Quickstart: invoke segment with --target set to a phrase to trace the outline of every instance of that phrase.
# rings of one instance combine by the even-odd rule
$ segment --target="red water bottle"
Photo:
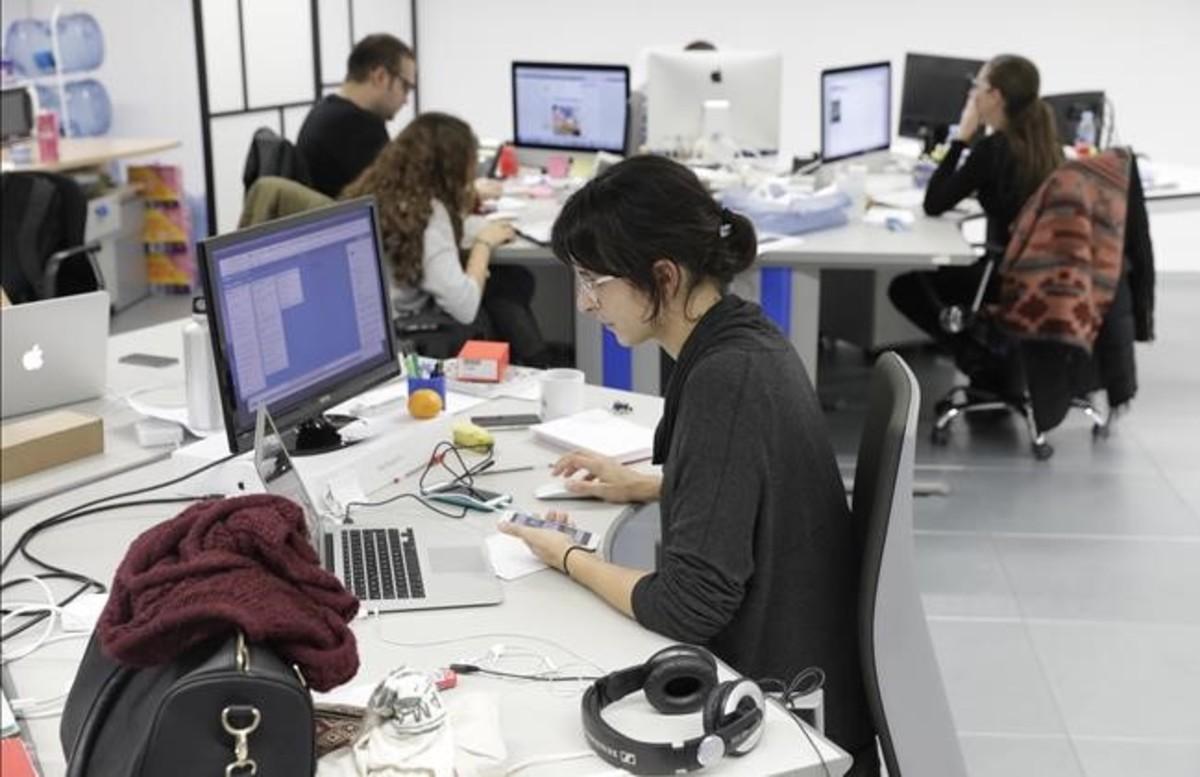
[[[505,144],[500,148],[497,166],[497,173],[499,177],[504,178],[514,177],[518,174],[519,168],[516,150],[514,146],[510,144]]]
[[[44,163],[55,162],[59,161],[59,131],[57,114],[49,111],[41,111],[37,114],[36,123],[36,133],[38,148],[39,160]]]

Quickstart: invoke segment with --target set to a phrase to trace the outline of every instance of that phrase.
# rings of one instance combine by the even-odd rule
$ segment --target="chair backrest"
[[[912,488],[916,432],[920,393],[915,376],[901,358],[889,351],[878,359],[872,375],[869,410],[858,452],[853,495],[853,518],[865,549],[859,610],[859,635],[865,688],[889,777],[965,777],[966,770],[941,679],[915,577],[912,519]]]
[[[291,142],[268,127],[260,127],[254,134],[243,169],[243,182],[245,190],[249,189],[258,178],[266,176],[276,176],[286,178],[311,187],[311,178],[304,158]]]
[[[87,214],[87,199],[78,183],[69,177],[52,173],[34,172],[11,172],[0,176],[0,194],[3,204],[0,214],[0,281],[14,304],[55,296],[55,289],[46,287],[45,271],[47,259],[55,252],[83,245]],[[69,275],[75,268],[69,265],[65,270]]]

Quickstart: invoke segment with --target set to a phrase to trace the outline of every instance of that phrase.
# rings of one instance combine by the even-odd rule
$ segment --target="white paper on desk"
[[[206,430],[194,427],[189,424],[187,406],[163,405],[142,401],[133,395],[126,397],[126,401],[132,410],[142,415],[179,424],[197,437],[206,438],[215,435],[224,436],[224,429]]]
[[[529,549],[524,541],[509,535],[497,533],[488,537],[486,542],[493,567],[498,577],[504,580],[513,580],[547,568]]]
[[[925,190],[911,187],[904,189],[894,190],[870,195],[873,201],[884,206],[912,210],[923,206],[925,194]]]
[[[395,411],[405,412],[405,403],[407,399],[407,383],[401,379],[363,393],[331,409],[332,412],[363,416]],[[486,398],[471,396],[448,389],[446,397],[446,413],[453,415],[468,410],[485,402]]]
[[[873,205],[866,212],[863,218],[863,223],[875,225],[884,226],[891,220],[910,228],[915,222],[915,215],[911,210]]]
[[[804,242],[804,238],[799,236],[781,236],[768,240],[760,240],[758,246],[758,253],[763,254],[775,252],[784,252],[792,250],[802,246]]]

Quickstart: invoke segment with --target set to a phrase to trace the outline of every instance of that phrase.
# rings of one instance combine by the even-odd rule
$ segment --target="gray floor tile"
[[[1082,739],[1074,738],[1073,745],[1088,777],[1129,777],[1133,775],[1152,775],[1156,777],[1195,777],[1200,774],[1200,740],[1189,742],[1168,742]]]
[[[994,546],[1025,617],[1057,619],[1107,620],[1200,625],[1200,541],[1185,540],[1093,539],[1074,537],[995,537]]]
[[[1067,737],[1033,737],[987,736],[965,734],[959,736],[970,777],[1094,777],[1083,772]]]
[[[1157,472],[1140,474],[1068,471],[1048,467],[1024,471],[976,468],[943,473],[952,490],[949,498],[922,498],[914,501],[914,518],[916,529],[1063,534],[1200,536],[1200,523],[1186,502]]]
[[[927,615],[1017,618],[1020,611],[1005,576],[1004,570],[987,536],[974,535],[918,533],[915,538],[918,584]]]
[[[1005,734],[1066,734],[1066,729],[1041,671],[1024,627],[1020,622],[962,621],[935,619],[930,622],[930,629],[956,727],[960,731]]]
[[[1200,693],[1200,628],[1189,626],[1028,622],[1028,626],[1036,650],[1070,735],[1083,737],[1195,739],[1200,733],[1200,717],[1196,712]]]

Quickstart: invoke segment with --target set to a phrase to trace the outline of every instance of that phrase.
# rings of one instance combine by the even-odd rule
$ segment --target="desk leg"
[[[805,366],[815,389],[817,384],[820,305],[820,269],[816,267],[794,267],[791,272],[790,329],[789,337]]]

